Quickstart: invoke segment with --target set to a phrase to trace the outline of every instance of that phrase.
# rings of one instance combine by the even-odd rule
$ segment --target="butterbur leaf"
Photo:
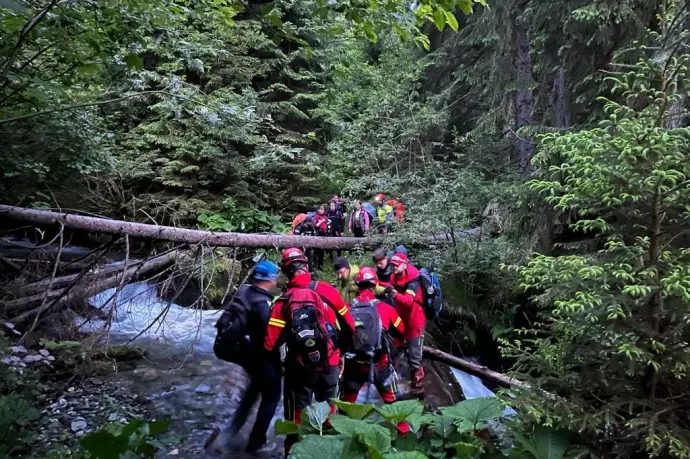
[[[399,436],[395,439],[394,446],[397,451],[404,452],[415,452],[415,450],[419,449],[419,442],[415,434],[411,433],[406,433],[405,435]]]
[[[124,453],[128,450],[128,441],[126,437],[116,437],[110,433],[105,431],[99,431],[87,435],[81,438],[80,442],[83,448],[93,457],[100,459],[119,459],[120,455]]]
[[[430,421],[433,428],[436,434],[442,438],[447,439],[455,430],[455,418],[449,416],[437,415],[435,414],[430,416]]]
[[[299,431],[299,425],[291,421],[285,421],[280,419],[276,421],[274,431],[276,435],[284,435],[297,434]]]
[[[292,446],[288,459],[340,459],[343,452],[345,438],[338,436],[327,436],[309,435],[299,442]]]
[[[333,401],[340,410],[344,411],[346,415],[350,418],[359,420],[364,419],[374,410],[375,406],[372,404],[362,404],[350,403],[334,399]]]
[[[389,430],[379,425],[370,424],[368,428],[357,433],[357,439],[367,446],[370,456],[372,456],[384,453],[390,450],[391,446],[391,439]]]
[[[454,418],[458,431],[463,432],[471,431],[482,426],[484,421],[498,418],[501,414],[501,407],[497,398],[493,397],[482,397],[469,400],[465,400],[451,407],[445,407],[441,409],[443,415]]]
[[[309,424],[312,427],[321,433],[323,430],[323,424],[328,418],[330,414],[330,406],[328,402],[318,402],[311,405],[305,410],[306,414],[306,420]],[[301,420],[304,422],[304,419]]]
[[[562,459],[565,455],[567,449],[569,445],[569,441],[567,432],[551,429],[541,426],[537,426],[532,434],[529,438],[518,432],[514,432],[514,437],[521,445],[523,449],[531,454],[536,459]]]
[[[484,450],[478,445],[473,443],[463,442],[459,442],[453,445],[454,449],[455,447],[457,457],[475,457]]]
[[[406,451],[402,452],[390,453],[383,455],[384,459],[428,459],[428,457],[423,453],[419,451]]]
[[[354,437],[359,432],[364,431],[374,426],[374,424],[361,420],[349,418],[350,417],[339,415],[333,415],[330,420],[331,426],[339,433],[348,437]]]
[[[369,452],[367,447],[356,438],[350,438],[344,441],[342,455],[340,459],[360,459],[366,457]]]
[[[380,407],[376,407],[376,409],[383,418],[395,424],[404,420],[405,420],[412,415],[421,415],[423,410],[423,404],[416,400],[399,401],[389,405],[384,405]]]
[[[155,436],[167,431],[171,423],[171,420],[162,420],[148,423],[149,435]]]

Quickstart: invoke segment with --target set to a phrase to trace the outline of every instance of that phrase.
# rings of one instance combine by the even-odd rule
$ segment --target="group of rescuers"
[[[331,403],[331,415],[337,409],[332,402],[339,388],[340,400],[355,404],[361,387],[372,382],[385,403],[390,404],[396,400],[397,389],[393,364],[399,350],[406,345],[411,379],[411,396],[424,397],[423,340],[426,318],[422,305],[419,272],[409,261],[406,249],[399,245],[393,253],[377,248],[372,255],[374,267],[352,266],[345,257],[335,258],[334,265],[340,288],[328,282],[313,280],[305,252],[298,248],[288,248],[282,252],[280,266],[266,260],[257,263],[248,283],[240,287],[233,302],[250,310],[243,347],[234,342],[237,355],[225,358],[216,347],[227,345],[223,343],[224,326],[233,319],[221,317],[214,349],[219,357],[242,365],[251,380],[226,434],[231,438],[235,437],[246,421],[252,407],[260,394],[261,399],[246,449],[250,452],[268,452],[276,446],[267,443],[266,434],[280,399],[282,364],[284,368],[283,398],[285,419],[300,423],[301,412],[314,401]],[[281,270],[287,279],[287,290],[275,300],[273,296]],[[288,435],[285,441],[285,457],[297,439],[297,435]],[[402,433],[409,432],[409,425],[402,421],[397,428]],[[285,357],[282,363],[279,347],[286,343]],[[227,307],[222,316],[229,315]]]

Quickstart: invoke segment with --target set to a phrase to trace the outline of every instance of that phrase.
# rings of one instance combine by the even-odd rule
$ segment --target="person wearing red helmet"
[[[370,267],[362,267],[354,279],[359,291],[351,306],[351,311],[355,317],[356,328],[362,327],[365,320],[357,321],[359,310],[364,311],[364,315],[373,312],[380,325],[380,342],[378,348],[374,350],[373,355],[363,355],[355,351],[347,354],[343,376],[342,391],[340,399],[347,402],[355,403],[361,388],[366,382],[373,382],[385,404],[395,403],[396,398],[395,394],[391,353],[395,352],[393,339],[400,342],[404,339],[405,331],[403,321],[393,307],[376,299],[374,295],[374,289],[378,281],[376,271]],[[397,426],[403,433],[409,431],[409,427],[406,423]],[[355,330],[356,341],[358,335]],[[373,307],[373,311],[367,310]]]
[[[317,401],[329,401],[335,397],[339,374],[338,368],[341,360],[341,352],[347,350],[351,343],[355,326],[347,304],[343,301],[335,287],[326,282],[313,281],[308,268],[308,260],[303,251],[297,248],[288,248],[282,252],[281,269],[288,279],[288,289],[275,303],[270,316],[264,347],[268,352],[272,351],[285,340],[289,343],[285,360],[284,395],[284,410],[286,419],[299,423],[302,410],[312,403],[312,395]],[[313,321],[306,321],[319,336],[316,347],[312,339],[301,340],[299,348],[296,340],[303,337],[296,330],[305,323],[298,321],[305,316],[301,312],[296,316],[294,311],[304,311],[308,314],[313,314]],[[297,441],[297,435],[288,435],[285,442],[286,457],[292,445]],[[314,352],[300,353],[304,346],[314,349]],[[308,298],[309,302],[296,303],[298,298]],[[335,412],[334,404],[330,409]]]
[[[391,257],[390,263],[393,267],[393,273],[391,277],[391,285],[385,288],[385,295],[394,301],[395,308],[405,324],[406,333],[405,337],[408,343],[408,361],[411,372],[411,388],[422,394],[424,373],[423,364],[423,341],[426,318],[423,307],[423,301],[418,269],[410,264],[407,255],[398,252]]]

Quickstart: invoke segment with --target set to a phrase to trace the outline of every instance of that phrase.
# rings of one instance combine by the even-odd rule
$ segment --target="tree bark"
[[[515,131],[533,124],[533,96],[532,91],[533,79],[532,74],[533,68],[530,50],[530,42],[526,26],[520,16],[524,9],[521,5],[526,2],[518,2],[513,11],[513,23],[515,50],[516,92]],[[520,136],[517,141],[518,156],[520,173],[524,176],[531,174],[531,160],[534,148],[531,139]]]
[[[106,290],[133,282],[144,280],[159,272],[173,264],[177,260],[178,253],[176,250],[171,252],[158,256],[142,264],[138,263],[99,281],[98,282],[76,287],[70,291],[64,289],[60,296],[52,300],[50,304],[27,311],[11,319],[12,322],[20,326],[34,319],[36,315],[43,316],[47,316],[68,305],[72,302],[89,298]]]
[[[9,218],[40,225],[50,225],[61,223],[65,228],[100,233],[127,235],[140,238],[192,244],[202,244],[221,247],[276,248],[298,247],[331,250],[362,248],[375,248],[388,238],[385,236],[363,238],[343,237],[292,236],[271,234],[252,234],[204,231],[114,220],[41,210],[30,209],[12,206],[0,205],[0,218]],[[421,239],[425,243],[443,243],[449,241],[449,235],[441,234]],[[463,232],[467,238],[477,235],[473,228]]]
[[[425,358],[443,363],[449,366],[479,377],[483,379],[492,381],[508,387],[514,387],[522,389],[527,389],[531,388],[528,384],[505,375],[491,370],[485,366],[460,358],[434,348],[428,346],[424,346],[423,351]]]

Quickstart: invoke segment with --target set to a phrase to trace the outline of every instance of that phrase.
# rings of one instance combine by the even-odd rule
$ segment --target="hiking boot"
[[[411,392],[418,394],[424,394],[424,385],[423,381],[424,377],[424,369],[422,368],[412,369],[411,378]]]

